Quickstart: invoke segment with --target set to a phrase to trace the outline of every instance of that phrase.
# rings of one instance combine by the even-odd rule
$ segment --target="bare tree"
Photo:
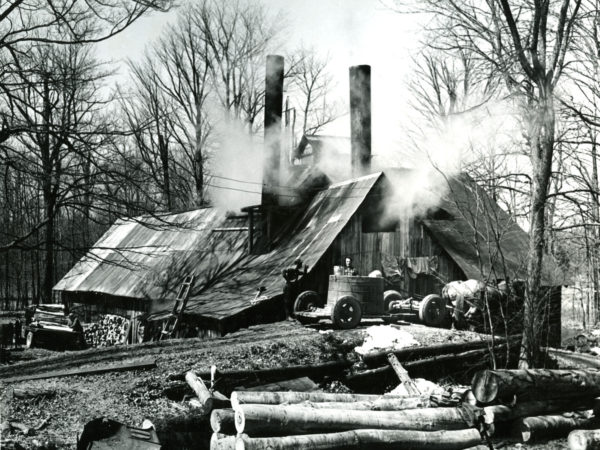
[[[540,1],[519,1],[510,5],[507,0],[486,0],[482,2],[463,0],[459,1],[427,1],[419,3],[418,10],[433,15],[435,24],[429,30],[436,35],[432,45],[443,51],[454,50],[458,47],[470,49],[477,58],[490,64],[503,82],[507,91],[522,99],[522,115],[531,162],[530,221],[530,235],[528,265],[528,283],[524,314],[524,332],[520,364],[523,368],[535,364],[539,353],[540,324],[537,312],[542,300],[540,287],[546,225],[546,207],[555,147],[556,110],[555,103],[555,91],[565,71],[567,59],[581,14],[581,0],[563,0],[559,5],[548,0]]]
[[[329,57],[320,57],[315,48],[301,48],[294,56],[296,61],[293,65],[290,82],[292,89],[297,91],[296,99],[302,119],[302,134],[309,135],[315,134],[324,126],[336,119],[340,114],[339,104],[331,100],[331,92],[334,87],[333,79],[328,70]]]

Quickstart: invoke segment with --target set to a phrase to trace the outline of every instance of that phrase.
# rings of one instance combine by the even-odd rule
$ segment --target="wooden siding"
[[[435,241],[424,227],[416,219],[408,219],[400,221],[394,231],[378,232],[363,232],[363,218],[369,213],[363,209],[353,216],[331,248],[331,262],[328,273],[332,273],[333,265],[341,265],[346,256],[352,257],[355,266],[361,275],[366,275],[374,270],[383,270],[382,257],[384,256],[402,259],[409,257],[437,257],[438,265],[437,275],[419,274],[416,279],[412,279],[405,273],[400,282],[396,288],[411,296],[422,296],[434,293],[440,293],[443,285],[450,281],[466,279],[464,273],[450,257]]]

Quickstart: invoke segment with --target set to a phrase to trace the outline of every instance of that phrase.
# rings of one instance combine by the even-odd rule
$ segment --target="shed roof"
[[[427,188],[431,198],[440,199],[430,208],[429,213],[438,208],[444,210],[447,214],[440,217],[433,214],[424,213],[419,219],[438,243],[458,265],[468,278],[477,279],[487,278],[494,279],[525,279],[527,267],[527,254],[529,243],[529,235],[471,178],[465,174],[453,177],[443,178],[437,183],[431,183]],[[542,275],[542,285],[555,286],[567,283],[564,273],[560,270],[551,257],[545,257]],[[390,170],[385,172],[396,190],[406,181],[407,170]]]

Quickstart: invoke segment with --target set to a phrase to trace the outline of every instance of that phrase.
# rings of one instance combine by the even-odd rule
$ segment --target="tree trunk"
[[[543,261],[545,230],[545,209],[552,165],[555,123],[551,75],[542,79],[538,84],[540,90],[537,108],[533,108],[531,122],[531,147],[532,177],[529,246],[527,261],[527,288],[524,306],[523,325],[523,334],[519,364],[519,368],[525,369],[536,365],[539,360],[539,352],[541,332],[541,324],[539,318],[541,306],[540,292]]]
[[[499,405],[487,406],[483,408],[486,412],[486,417],[493,417],[494,423],[506,422],[523,417],[533,416],[579,410],[587,410],[595,407],[597,402],[594,398],[588,397],[574,398],[570,397],[565,399],[545,400],[518,403],[513,406]]]
[[[553,437],[565,437],[570,431],[580,428],[590,428],[600,426],[600,421],[595,417],[590,417],[583,414],[575,414],[571,413],[570,416],[560,415],[552,415],[522,418],[515,422],[514,426],[517,436],[524,442],[536,440],[540,438],[547,439]]]
[[[204,175],[203,171],[204,167],[203,149],[202,126],[202,106],[199,101],[196,105],[195,143],[194,160],[195,175],[194,173],[196,194],[198,199],[198,206],[202,206],[204,202]]]
[[[432,432],[397,430],[364,429],[335,433],[263,438],[251,438],[247,436],[238,437],[236,443],[236,450],[265,450],[310,449],[390,449],[409,448],[413,450],[456,450],[475,445],[481,442],[481,437],[477,429],[469,429],[454,431],[436,431]]]
[[[54,284],[54,223],[55,204],[54,185],[58,181],[52,179],[58,175],[53,172],[54,165],[51,154],[50,143],[50,131],[51,109],[48,76],[46,73],[43,82],[43,101],[44,105],[43,116],[43,125],[44,131],[41,137],[40,148],[43,174],[42,187],[45,219],[47,219],[47,223],[45,227],[45,257],[44,276],[42,285],[41,296],[44,303],[51,303],[52,297],[52,288]]]
[[[236,435],[230,436],[219,433],[214,433],[211,437],[210,444],[210,450],[234,450],[236,446]]]
[[[314,392],[271,392],[249,391],[236,391],[231,393],[231,404],[234,409],[243,404],[264,404],[268,405],[289,404],[295,404],[304,402],[321,403],[334,402],[341,403],[364,402],[375,402],[395,400],[404,401],[413,397],[386,395],[387,396],[360,394],[334,393]]]
[[[600,449],[600,429],[596,429],[594,430],[575,430],[571,432],[568,436],[568,442],[570,450],[596,450]]]
[[[554,398],[570,394],[583,395],[600,394],[600,369],[570,370],[530,369],[532,370],[488,370],[477,372],[472,380],[472,391],[478,401],[482,403],[490,403],[496,400],[506,399],[514,395],[534,397],[542,394],[546,398]]]
[[[196,394],[205,411],[211,411],[213,404],[213,398],[210,392],[201,378],[200,378],[193,372],[189,371],[186,375],[186,380],[188,384],[193,390]]]
[[[257,405],[245,404],[235,409],[235,420],[238,433],[246,433],[250,435],[255,435],[265,432],[279,434],[300,434],[312,431],[317,431],[321,432],[325,430],[338,431],[361,429],[390,429],[431,431],[440,430],[459,430],[469,428],[461,408],[444,408],[416,409],[401,411],[364,411],[323,409],[313,410],[299,406],[265,405]]]
[[[214,433],[220,433],[227,434],[231,435],[236,433],[235,424],[235,414],[233,409],[216,409],[211,412],[210,421],[211,427]]]

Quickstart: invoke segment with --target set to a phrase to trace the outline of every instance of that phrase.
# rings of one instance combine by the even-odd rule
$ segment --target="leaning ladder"
[[[174,303],[172,311],[161,333],[159,340],[172,336],[176,331],[189,297],[192,285],[195,277],[192,275],[190,276],[186,276],[179,289],[177,297]]]

